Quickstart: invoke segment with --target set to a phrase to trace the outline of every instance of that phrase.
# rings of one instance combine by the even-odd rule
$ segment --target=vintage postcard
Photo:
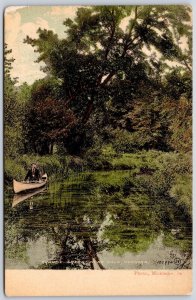
[[[131,6],[13,6],[5,8],[4,19],[4,218],[5,292],[7,296],[28,296],[173,295],[190,295],[192,290],[192,8],[185,5],[135,5]]]

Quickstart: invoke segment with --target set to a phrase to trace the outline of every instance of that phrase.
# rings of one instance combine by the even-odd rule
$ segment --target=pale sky
[[[62,39],[65,35],[65,27],[62,22],[67,18],[74,18],[77,10],[78,6],[12,6],[5,9],[5,41],[8,45],[8,49],[12,49],[12,56],[15,60],[13,64],[13,68],[11,72],[12,77],[18,77],[18,84],[22,84],[24,82],[31,84],[37,79],[43,78],[46,74],[41,71],[40,68],[43,63],[35,63],[38,56],[38,54],[34,52],[34,48],[30,45],[24,43],[23,41],[28,34],[32,38],[38,37],[36,32],[39,27],[43,29],[52,30]],[[126,17],[121,23],[121,28],[125,30],[128,24],[130,17]],[[184,39],[183,43],[185,46],[186,42]],[[173,66],[176,63],[172,63]]]
[[[60,38],[63,38],[65,29],[63,22],[66,18],[74,18],[76,14],[77,8],[80,6],[13,6],[7,8],[5,12],[5,41],[8,45],[8,49],[12,49],[12,56],[15,60],[13,64],[13,69],[10,74],[14,77],[18,77],[18,83],[21,84],[26,81],[29,84],[31,84],[37,79],[43,78],[46,74],[39,70],[42,63],[34,63],[38,56],[38,54],[34,52],[34,48],[30,45],[23,43],[23,41],[28,34],[32,38],[38,37],[36,32],[39,27],[43,29],[53,30],[53,32],[57,33]],[[130,17],[126,17],[122,22],[121,26],[124,30],[128,24]]]
[[[46,75],[40,69],[41,64],[35,63],[35,61],[37,58],[38,54],[34,53],[34,48],[30,45],[23,43],[23,41],[28,34],[32,38],[38,37],[36,32],[38,28],[53,30],[56,33],[62,38],[65,34],[65,27],[62,22],[67,18],[74,18],[78,6],[65,6],[67,7],[59,6],[13,6],[7,8],[5,12],[5,41],[8,45],[8,49],[12,49],[12,56],[15,60],[13,64],[13,69],[11,75],[14,77],[18,77],[19,84],[20,84],[26,81],[27,83],[31,84],[37,79],[43,78]]]

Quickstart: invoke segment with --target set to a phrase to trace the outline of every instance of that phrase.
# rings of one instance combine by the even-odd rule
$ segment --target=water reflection
[[[43,192],[44,191],[46,191],[46,187],[44,185],[44,187],[37,189],[33,191],[24,193],[14,194],[12,203],[12,207],[14,207],[21,202],[30,198],[34,198],[32,197]],[[33,207],[33,201],[30,201],[30,207]]]
[[[47,192],[32,195],[28,198],[13,202],[10,194],[5,199],[5,238],[6,268],[75,269],[168,269],[191,268],[191,224],[170,199],[162,198],[155,202],[143,189],[133,184],[130,194],[130,185],[122,188],[122,183],[133,175],[128,171],[116,171],[106,172],[84,173],[71,177],[63,182],[51,183]]]

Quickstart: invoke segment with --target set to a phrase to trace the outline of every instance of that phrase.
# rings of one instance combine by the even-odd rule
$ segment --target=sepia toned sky
[[[35,62],[38,56],[38,54],[34,52],[34,48],[30,45],[26,44],[23,42],[28,34],[32,39],[38,37],[37,33],[36,33],[39,27],[43,29],[52,30],[61,38],[65,37],[65,32],[66,27],[63,25],[63,21],[67,18],[73,18],[75,17],[78,6],[12,6],[5,9],[4,22],[5,41],[8,45],[8,49],[12,49],[12,53],[11,56],[15,59],[11,73],[12,77],[18,77],[18,84],[22,84],[24,82],[31,84],[37,79],[43,78],[46,75],[39,68],[44,64]],[[125,29],[128,24],[130,17],[126,17],[120,24],[121,28],[125,30]],[[184,49],[187,43],[186,38],[182,38],[181,44]],[[177,64],[172,62],[171,65],[175,65]],[[147,48],[144,52],[148,53]]]
[[[34,63],[38,56],[34,51],[33,47],[23,42],[26,36],[28,35],[32,38],[38,37],[36,32],[39,27],[43,29],[52,30],[61,38],[65,37],[65,27],[62,22],[67,18],[74,18],[77,10],[78,6],[13,6],[9,7],[5,10],[4,23],[5,41],[8,45],[8,49],[12,49],[12,56],[15,60],[13,64],[13,69],[11,72],[12,77],[18,77],[18,84],[22,84],[24,82],[31,84],[37,79],[43,78],[46,75],[40,69],[41,63]],[[123,20],[121,26],[124,30],[127,26],[129,17]]]
[[[78,6],[65,6],[67,7],[59,6],[18,6],[14,7],[10,7],[6,8],[4,18],[4,35],[5,41],[8,45],[8,49],[12,49],[12,56],[15,60],[13,64],[12,77],[18,77],[18,82],[20,84],[26,81],[27,83],[32,84],[36,79],[43,78],[45,75],[40,69],[41,64],[35,63],[35,61],[37,58],[38,54],[34,53],[33,46],[23,43],[23,41],[28,34],[32,38],[36,38],[37,34],[36,32],[39,27],[43,29],[49,29],[54,31],[58,36],[62,38],[65,34],[65,27],[62,22],[67,18],[74,18]]]

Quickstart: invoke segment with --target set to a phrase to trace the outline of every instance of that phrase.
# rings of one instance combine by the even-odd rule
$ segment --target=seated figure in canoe
[[[41,173],[40,171],[35,163],[32,163],[31,168],[27,173],[26,178],[25,176],[25,181],[22,182],[16,181],[14,178],[13,183],[13,188],[15,193],[19,193],[25,191],[35,189],[37,189],[46,185],[47,181],[47,174],[46,174],[43,169]]]
[[[31,165],[31,169],[29,169],[26,175],[25,180],[26,181],[31,181],[29,182],[35,181],[39,181],[41,179],[41,175],[39,170],[36,164],[37,163],[32,163]]]

